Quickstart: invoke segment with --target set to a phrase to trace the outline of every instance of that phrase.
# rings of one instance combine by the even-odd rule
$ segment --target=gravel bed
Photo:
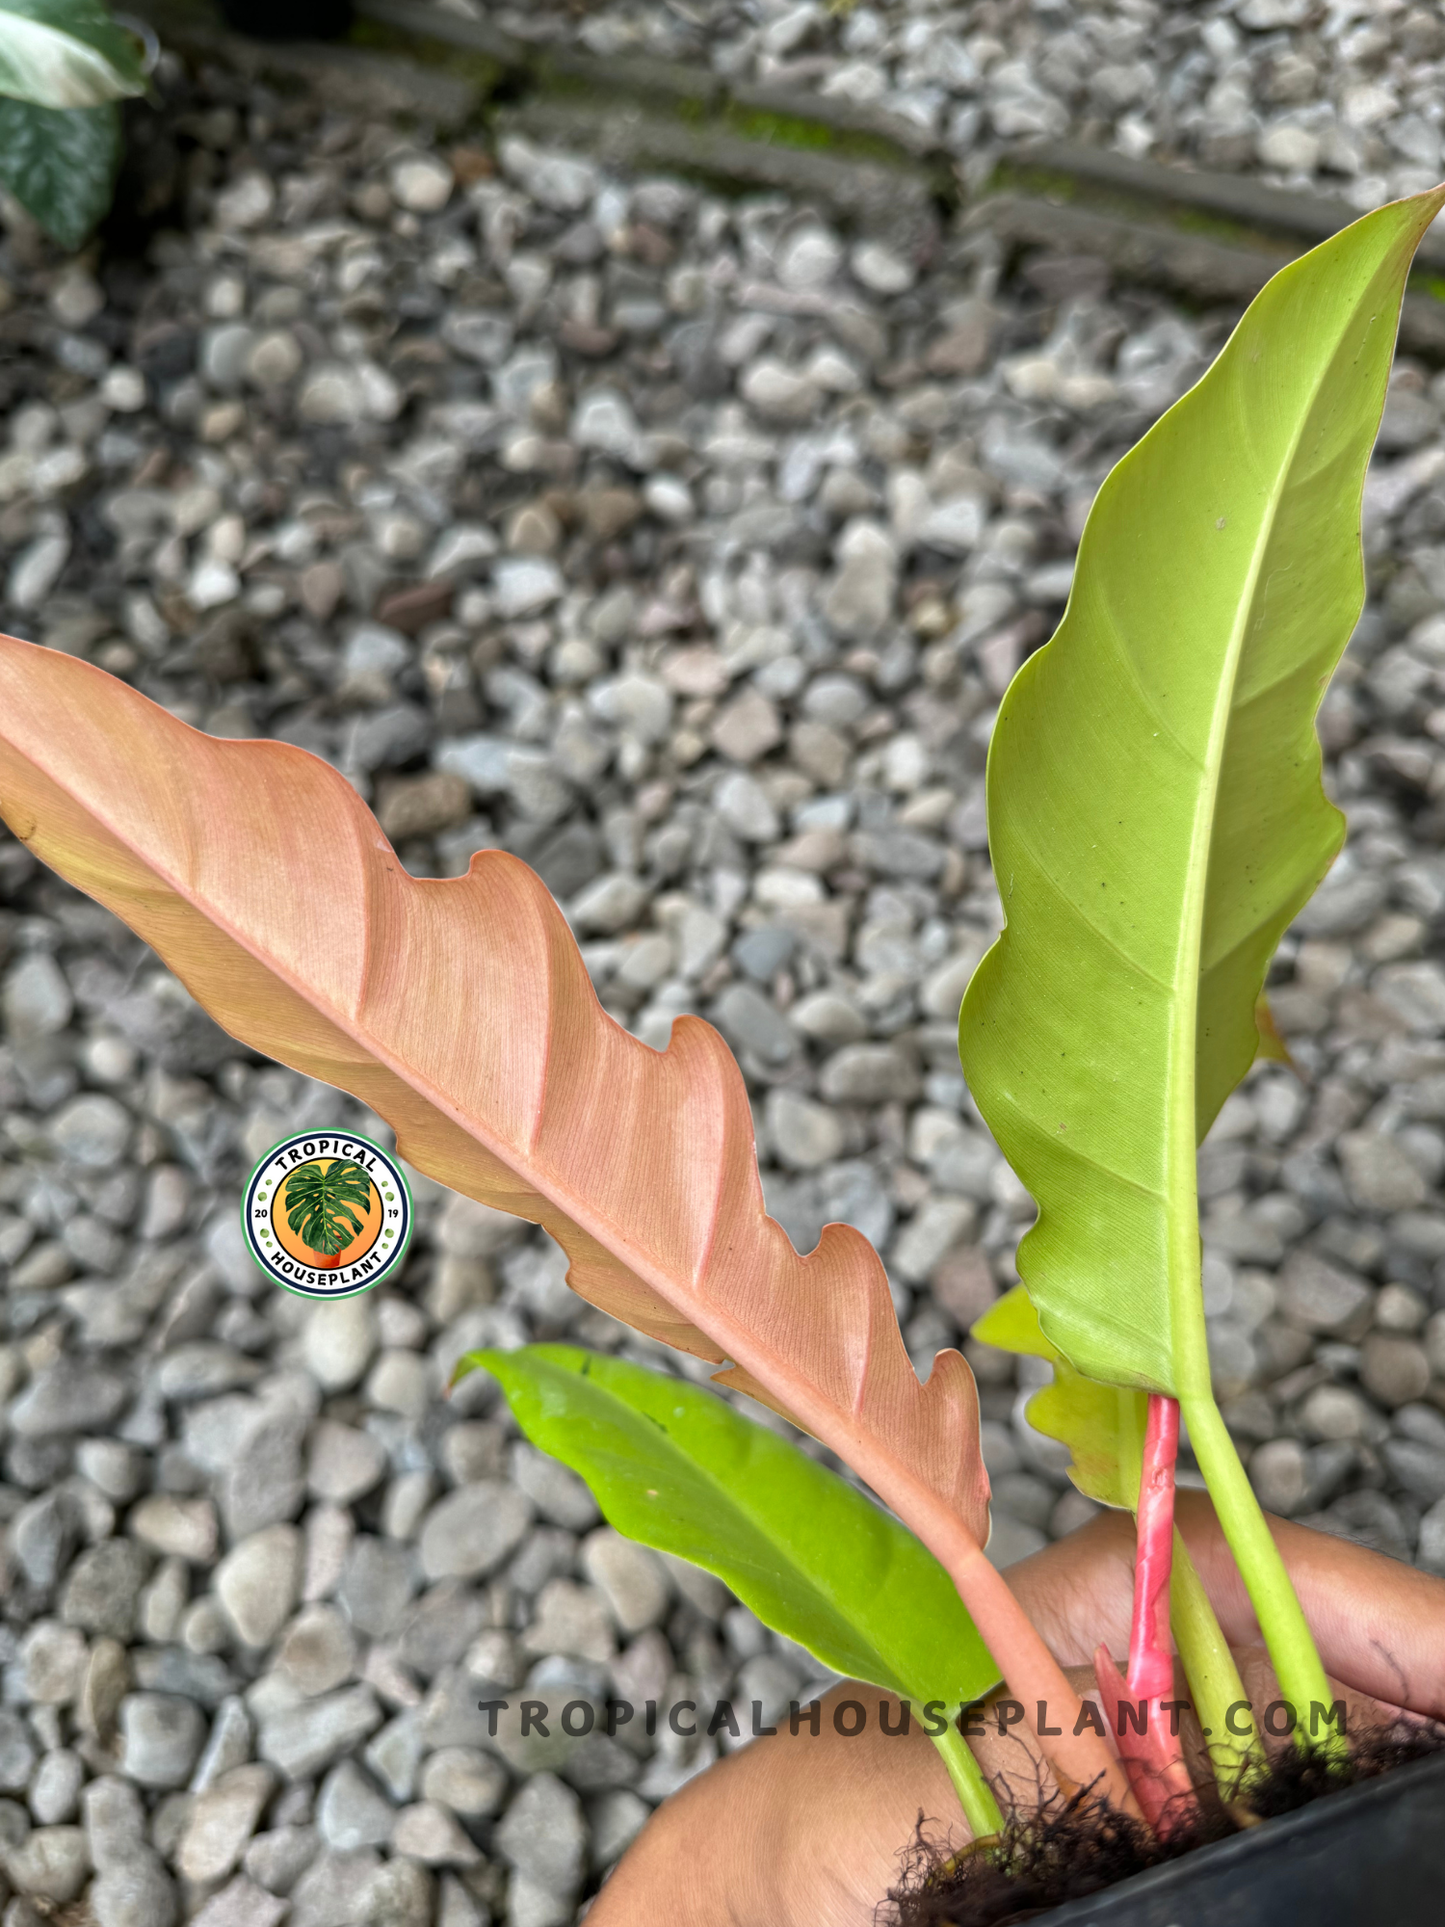
[[[96,661],[212,733],[282,737],[328,757],[368,796],[414,875],[453,875],[493,844],[531,861],[566,908],[607,1008],[655,1045],[684,1009],[718,1023],[750,1077],[770,1205],[802,1247],[828,1218],[856,1223],[885,1253],[909,1348],[923,1367],[1014,1277],[1010,1255],[1032,1209],[973,1112],[954,1051],[958,999],[1000,916],[985,846],[982,769],[998,695],[1060,614],[1085,509],[1108,466],[1199,373],[1235,317],[1187,313],[1077,257],[1035,256],[1006,274],[988,236],[915,235],[907,253],[778,197],[733,202],[510,141],[496,157],[167,65],[180,199],[147,254],[61,263],[13,221],[0,255],[0,612],[10,629]],[[469,1346],[559,1336],[679,1368],[567,1292],[556,1247],[418,1181],[419,1232],[400,1284],[321,1310],[262,1284],[239,1239],[238,1189],[252,1162],[288,1131],[368,1120],[347,1099],[238,1050],[127,932],[0,841],[3,1524],[0,1845],[9,1927],[39,1927],[88,1888],[93,1927],[564,1926],[659,1798],[716,1756],[720,1739],[488,1732],[486,1697],[755,1700],[767,1719],[817,1675],[710,1578],[617,1540],[576,1480],[522,1442],[485,1379],[441,1398],[452,1361]],[[1398,367],[1367,499],[1372,601],[1323,712],[1331,788],[1350,810],[1350,847],[1280,952],[1273,1006],[1303,1075],[1264,1067],[1230,1101],[1201,1157],[1210,1327],[1225,1410],[1269,1505],[1445,1572],[1445,973],[1434,957],[1445,897],[1445,382],[1407,360]],[[1020,1411],[1033,1369],[968,1342],[982,1390],[1001,1564],[1088,1515]]]
[[[896,5],[829,4],[829,0],[641,0],[588,7],[585,17],[554,4],[507,12],[477,0],[448,0],[449,10],[488,19],[522,39],[575,39],[600,56],[636,53],[707,62],[725,78],[872,107],[910,123],[983,174],[999,144],[1067,138],[1116,148],[1132,157],[1187,160],[1215,169],[1249,169],[1271,183],[1329,192],[1362,209],[1434,184],[1441,173],[1445,24],[1438,7],[1393,0],[1218,0],[1206,4],[1135,0],[972,0],[897,0]]]

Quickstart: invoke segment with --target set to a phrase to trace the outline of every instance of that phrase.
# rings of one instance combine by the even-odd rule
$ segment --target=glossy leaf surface
[[[1017,1258],[1048,1337],[1088,1376],[1208,1400],[1210,1380],[1199,1288],[1196,1144],[1257,1053],[1256,1005],[1277,939],[1323,877],[1340,845],[1344,820],[1323,795],[1314,714],[1363,601],[1360,493],[1383,402],[1404,281],[1415,246],[1445,199],[1442,189],[1374,212],[1278,273],[1257,298],[1209,372],[1109,474],[1090,513],[1062,626],[1016,676],[1000,708],[988,765],[989,838],[1007,926],[971,981],[961,1014],[960,1051],[972,1095],[1040,1212]]]
[[[628,1537],[702,1566],[720,1578],[770,1627],[807,1648],[826,1669],[867,1680],[921,1705],[940,1700],[951,1711],[992,1688],[1000,1673],[943,1570],[916,1538],[841,1478],[704,1389],[618,1359],[556,1344],[469,1354],[458,1372],[481,1366],[498,1379],[523,1430],[535,1445],[566,1463],[587,1482],[609,1522]]]

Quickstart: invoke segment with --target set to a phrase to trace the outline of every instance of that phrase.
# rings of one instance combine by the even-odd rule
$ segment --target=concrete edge
[[[1121,218],[1074,205],[1061,205],[1023,193],[1001,192],[984,197],[963,214],[964,231],[988,230],[1010,248],[1033,247],[1089,255],[1106,261],[1124,278],[1178,293],[1194,301],[1246,305],[1299,252],[1278,241],[1272,246],[1238,246],[1165,224]],[[1407,293],[1402,310],[1399,345],[1410,352],[1445,360],[1445,302],[1426,294]]]
[[[924,163],[948,170],[958,199],[966,199],[953,158],[926,130],[896,115],[842,99],[746,82],[728,83],[709,70],[650,57],[603,58],[570,48],[526,44],[481,21],[470,21],[426,0],[355,0],[359,16],[403,33],[483,54],[520,79],[564,79],[595,96],[625,95],[726,110],[750,110],[848,142],[861,138],[895,150],[888,158],[900,169]],[[1040,142],[1001,150],[1003,172],[1038,174],[1086,198],[1091,189],[1127,196],[1165,214],[1184,209],[1214,215],[1258,234],[1315,243],[1357,220],[1361,212],[1339,198],[1269,186],[1244,176],[1134,159],[1115,151],[1068,142]],[[1422,242],[1420,261],[1445,266],[1445,233]]]
[[[969,171],[920,128],[855,103],[724,80],[705,68],[647,57],[603,58],[572,48],[532,44],[423,0],[356,0],[359,29],[349,46],[252,44],[226,32],[204,0],[131,0],[164,34],[232,52],[254,71],[274,70],[316,82],[332,72],[350,87],[390,88],[415,111],[454,127],[483,114],[495,128],[571,143],[617,166],[667,168],[729,188],[803,193],[863,226],[889,225],[900,210],[913,222],[931,210],[961,212],[967,228],[992,228],[1006,244],[1096,254],[1123,275],[1202,300],[1247,302],[1280,265],[1359,218],[1359,211],[1331,197],[1274,188],[1242,177],[1161,164],[1063,141],[1001,149],[983,186],[969,190]],[[1445,301],[1429,282],[1445,265],[1445,233],[1430,233],[1422,244],[1402,323],[1401,346],[1445,360]]]

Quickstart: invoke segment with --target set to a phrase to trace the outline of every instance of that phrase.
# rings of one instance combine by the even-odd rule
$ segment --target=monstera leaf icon
[[[309,1249],[320,1255],[322,1263],[334,1266],[338,1255],[364,1228],[353,1207],[365,1214],[371,1204],[371,1180],[359,1164],[339,1158],[325,1167],[314,1161],[298,1166],[286,1179],[285,1204],[289,1226]]]

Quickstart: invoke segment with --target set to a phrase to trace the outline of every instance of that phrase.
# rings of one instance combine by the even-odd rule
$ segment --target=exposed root
[[[1347,1759],[1338,1760],[1321,1751],[1286,1747],[1263,1770],[1242,1768],[1232,1780],[1226,1776],[1214,1798],[1207,1795],[1160,1838],[1141,1822],[1119,1814],[1087,1789],[1068,1797],[1055,1793],[1031,1806],[1005,1806],[1006,1825],[997,1839],[960,1852],[932,1836],[921,1811],[913,1841],[900,1857],[900,1879],[876,1913],[876,1927],[1014,1927],[1070,1900],[1095,1894],[1149,1868],[1303,1807],[1325,1795],[1376,1777],[1395,1767],[1445,1750],[1445,1728],[1403,1720],[1353,1737]]]

